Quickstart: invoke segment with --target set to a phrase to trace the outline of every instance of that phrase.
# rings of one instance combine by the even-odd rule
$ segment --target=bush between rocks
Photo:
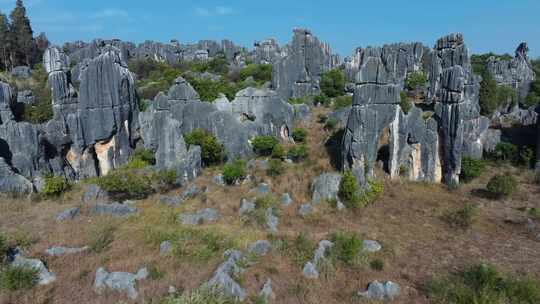
[[[483,174],[485,170],[486,166],[485,162],[482,160],[478,160],[468,157],[463,157],[461,164],[461,172],[460,177],[463,182],[467,183],[477,178]]]
[[[295,128],[293,131],[292,136],[295,141],[296,142],[301,143],[305,143],[308,133],[306,129],[300,128]]]
[[[268,166],[267,173],[270,176],[275,177],[280,175],[284,173],[285,169],[281,160],[279,159],[271,159]]]
[[[44,179],[44,185],[42,190],[42,194],[49,197],[55,196],[59,196],[60,195],[68,190],[69,190],[70,186],[68,182],[64,177],[58,176],[46,176]]]
[[[38,270],[29,267],[17,266],[8,266],[1,270],[0,275],[0,290],[12,291],[28,290],[34,287],[38,282]]]
[[[190,133],[186,134],[184,137],[186,144],[191,145],[197,145],[201,147],[201,156],[203,164],[207,166],[218,164],[222,162],[224,158],[224,150],[223,145],[219,142],[215,136],[204,130],[200,129],[196,129]]]
[[[353,265],[358,264],[358,257],[363,245],[363,241],[356,233],[350,232],[336,232],[332,237],[332,241],[334,244],[329,251],[329,255],[333,260],[342,262],[347,265]]]
[[[223,173],[223,178],[225,182],[229,185],[232,185],[239,181],[244,179],[246,176],[246,164],[243,160],[239,159],[238,159],[233,162],[224,166]]]
[[[508,197],[518,190],[518,183],[517,179],[513,176],[509,174],[498,174],[491,178],[487,185],[487,190],[490,195],[494,198],[499,199]]]
[[[278,139],[272,136],[257,136],[259,137],[255,137],[252,141],[252,145],[256,153],[261,156],[267,156],[271,155],[273,150],[275,146],[279,144],[279,143]]]
[[[307,146],[303,145],[299,145],[301,146],[296,146],[289,149],[288,154],[287,154],[289,158],[295,162],[300,162],[308,158],[308,153]]]

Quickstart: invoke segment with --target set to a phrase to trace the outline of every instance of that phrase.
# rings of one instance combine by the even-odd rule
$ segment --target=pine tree
[[[11,66],[9,60],[10,46],[10,34],[9,23],[8,19],[6,15],[0,12],[0,69],[6,69]]]
[[[14,44],[14,49],[12,53],[12,62],[16,65],[25,64],[29,67],[31,64],[31,58],[35,45],[33,37],[33,32],[31,26],[30,21],[26,15],[26,8],[25,8],[22,0],[17,0],[16,5],[10,16],[11,22],[11,34]]]

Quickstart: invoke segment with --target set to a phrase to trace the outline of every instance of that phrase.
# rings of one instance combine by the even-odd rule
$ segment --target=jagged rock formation
[[[283,98],[287,99],[291,97],[298,98],[311,95],[317,95],[320,91],[319,84],[322,73],[327,71],[335,67],[339,64],[339,57],[332,54],[331,50],[328,44],[320,42],[309,30],[303,29],[295,29],[292,42],[284,47],[286,55],[275,62],[273,72],[272,86],[278,93]]]
[[[252,56],[253,62],[257,64],[271,64],[279,59],[284,56],[278,43],[275,39],[267,39],[260,41],[254,43],[254,50]]]
[[[487,70],[495,79],[498,85],[504,85],[509,86],[516,90],[519,100],[522,101],[528,94],[531,82],[535,79],[535,75],[528,57],[528,53],[529,49],[526,42],[522,42],[517,48],[515,52],[515,57],[511,60],[504,60],[494,57],[489,58],[487,64]]]
[[[418,42],[414,43],[400,43],[388,45],[384,45],[383,47],[376,47],[358,48],[354,51],[353,55],[345,59],[345,75],[348,80],[355,83],[357,82],[355,78],[360,75],[358,73],[365,62],[371,57],[377,56],[381,57],[389,71],[398,83],[404,81],[408,73],[421,70],[423,65],[423,61],[426,57],[424,56],[429,53],[429,49]]]
[[[538,119],[537,122],[537,141],[536,158],[537,162],[536,163],[536,170],[537,174],[540,174],[540,119]],[[537,107],[537,110],[539,114],[540,112],[540,107]]]
[[[343,157],[344,169],[351,169],[361,185],[365,185],[365,178],[375,175],[376,162],[380,162],[383,170],[393,178],[405,173],[413,180],[457,182],[460,171],[461,157],[462,153],[476,157],[482,156],[484,134],[488,131],[489,121],[479,115],[478,96],[478,80],[472,73],[467,50],[460,34],[453,34],[439,39],[433,51],[425,54],[429,86],[427,103],[433,105],[433,117],[430,112],[424,113],[420,108],[414,107],[406,114],[400,109],[400,92],[409,67],[414,68],[414,64],[397,64],[408,60],[398,60],[390,54],[397,54],[402,45],[393,45],[397,50],[392,52],[387,48],[372,48],[363,60],[358,72],[354,77],[356,84],[353,103],[349,116],[343,142]],[[417,46],[410,49],[423,49]]]
[[[264,135],[274,135],[285,140],[289,140],[289,130],[291,130],[295,115],[293,107],[284,101],[273,91],[248,88],[238,92],[234,100],[230,102],[224,97],[215,101],[214,103],[200,102],[198,96],[188,83],[179,78],[167,94],[158,94],[148,110],[141,114],[141,125],[146,125],[150,122],[156,123],[157,117],[168,117],[159,119],[169,120],[174,127],[165,128],[166,132],[180,129],[179,133],[185,134],[199,128],[214,134],[224,146],[229,160],[239,157],[245,157],[253,154],[249,141],[255,136]],[[154,135],[141,133],[147,147],[152,147],[152,142],[158,139]],[[172,150],[183,151],[182,146]],[[158,165],[160,162],[159,151],[157,157]],[[160,135],[162,141],[166,136]],[[152,130],[150,127],[142,129]],[[170,147],[165,151],[171,151]]]

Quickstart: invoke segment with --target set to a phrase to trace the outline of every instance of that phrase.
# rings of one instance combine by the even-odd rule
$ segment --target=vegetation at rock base
[[[224,149],[223,145],[219,142],[215,136],[208,132],[204,130],[200,129],[196,129],[189,133],[184,135],[184,139],[187,145],[197,145],[201,147],[201,157],[204,165],[209,166],[218,164],[222,162],[225,156]]]
[[[273,150],[275,146],[279,144],[279,142],[277,138],[273,136],[258,136],[253,139],[251,144],[252,144],[254,150],[258,155],[263,156],[267,156],[271,155]]]
[[[353,96],[345,95],[346,96],[341,96],[334,99],[333,103],[334,107],[335,110],[340,109],[352,106],[353,100]]]
[[[302,128],[296,128],[293,130],[292,137],[296,142],[301,143],[305,143],[306,139],[307,139],[308,133],[306,129]]]
[[[11,291],[29,290],[38,284],[38,270],[29,267],[19,266],[6,266],[0,270],[0,290]]]
[[[466,229],[470,228],[474,221],[478,213],[478,208],[476,205],[468,203],[463,207],[453,211],[448,212],[443,218],[453,227],[459,228]]]
[[[498,174],[491,178],[486,187],[489,194],[493,197],[498,199],[505,198],[510,196],[518,190],[519,184],[515,177],[510,174]]]
[[[268,165],[267,174],[270,176],[278,176],[284,173],[285,172],[285,168],[282,161],[279,159],[270,159]]]
[[[322,74],[320,83],[320,87],[323,94],[328,97],[332,98],[337,97],[343,95],[345,88],[345,78],[342,71],[336,69],[328,71]]]
[[[299,145],[292,147],[289,149],[287,154],[288,158],[289,158],[295,162],[300,162],[305,160],[309,157],[309,153],[306,145]]]
[[[482,80],[480,84],[480,94],[479,99],[481,111],[482,115],[489,115],[493,114],[496,110],[503,106],[514,106],[517,102],[517,94],[513,88],[506,86],[502,85],[498,86],[492,75],[488,73],[485,73]]]
[[[485,172],[486,166],[485,161],[481,160],[474,159],[470,157],[464,156],[461,162],[461,168],[460,181],[467,183],[481,176]]]
[[[353,175],[352,171],[348,170],[343,173],[339,188],[338,194],[340,198],[344,204],[347,208],[355,209],[364,207],[376,201],[380,195],[384,192],[384,184],[381,182],[372,180],[368,181],[367,189],[361,190],[359,186],[355,176]]]
[[[64,178],[66,177],[56,176],[48,176],[44,177],[44,185],[42,190],[41,191],[42,194],[46,196],[52,197],[53,196],[58,196],[67,191],[70,187],[69,182]]]
[[[424,86],[427,84],[427,76],[421,71],[417,71],[410,73],[405,80],[405,85],[407,89],[411,90],[415,90],[419,87]]]
[[[500,55],[496,54],[489,52],[491,53],[479,54],[473,54],[471,57],[471,63],[473,70],[475,74],[483,76],[486,72],[487,62],[490,57],[494,57],[499,60],[506,60],[508,61],[513,59],[511,55],[507,54]]]
[[[246,177],[246,162],[240,159],[238,159],[224,166],[223,173],[223,178],[225,182],[229,185],[232,185],[242,180]]]
[[[329,257],[334,260],[344,263],[346,265],[354,265],[358,264],[358,259],[363,245],[363,241],[356,233],[352,232],[345,232],[341,231],[334,234],[331,239],[334,245],[330,248],[329,253]]]
[[[116,170],[104,176],[99,177],[97,180],[97,184],[104,190],[114,197],[128,199],[144,198],[153,192],[151,176],[144,174],[142,174],[136,170],[130,170],[125,169],[121,170]]]
[[[410,111],[413,106],[411,99],[409,98],[405,92],[400,92],[400,106],[403,112],[406,114]]]
[[[206,287],[201,288],[197,289],[190,292],[185,292],[180,295],[176,295],[170,296],[164,299],[161,303],[164,304],[237,304],[238,302],[228,297],[224,296],[222,292],[218,290]]]

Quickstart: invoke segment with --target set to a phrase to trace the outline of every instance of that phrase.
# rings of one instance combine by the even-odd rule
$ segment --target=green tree
[[[200,129],[196,129],[190,133],[185,135],[185,142],[189,145],[197,145],[201,147],[201,156],[202,160],[205,165],[212,165],[217,164],[222,162],[224,157],[224,150],[223,145],[219,142],[215,136],[204,130]]]
[[[4,69],[8,69],[10,66],[9,58],[10,50],[10,34],[9,21],[6,15],[0,12],[0,68]]]
[[[10,30],[13,43],[15,48],[11,58],[14,65],[19,65],[23,64],[28,66],[32,66],[31,59],[31,55],[33,52],[34,45],[33,32],[29,19],[26,14],[26,8],[25,8],[22,0],[17,0],[15,8],[10,14],[11,24]]]
[[[323,74],[321,78],[320,85],[321,91],[327,96],[332,98],[337,97],[343,95],[345,88],[345,78],[341,70],[334,69]]]
[[[406,87],[410,90],[416,90],[418,86],[425,86],[427,82],[427,78],[425,74],[423,72],[419,71],[415,71],[407,76],[405,83]]]
[[[410,99],[404,91],[400,92],[400,106],[404,113],[407,114],[409,114],[408,113],[412,107],[413,106],[411,101]]]
[[[495,80],[492,75],[488,73],[484,73],[483,78],[480,84],[480,101],[481,113],[484,115],[491,115],[496,110],[498,106],[497,97],[497,84]]]
[[[355,208],[358,204],[360,194],[360,190],[355,176],[353,175],[352,171],[349,170],[344,172],[339,186],[339,193],[338,191],[339,196],[343,201],[346,206],[351,208]]]

